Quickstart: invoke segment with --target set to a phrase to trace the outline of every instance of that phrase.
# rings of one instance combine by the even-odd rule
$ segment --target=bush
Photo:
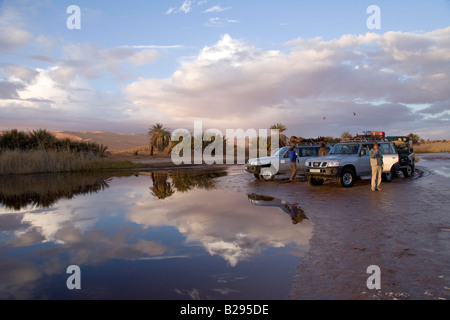
[[[18,131],[16,128],[12,130],[6,131],[0,134],[0,151],[13,150],[29,151],[30,150],[40,150],[71,151],[88,154],[101,157],[105,156],[108,148],[107,146],[100,145],[94,142],[75,141],[68,139],[59,139],[54,136],[54,134],[44,129],[35,130],[27,132]]]

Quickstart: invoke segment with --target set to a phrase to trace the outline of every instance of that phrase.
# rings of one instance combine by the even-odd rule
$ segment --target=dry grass
[[[133,155],[137,153],[139,155],[150,155],[150,148],[147,144],[147,146],[140,146],[124,150],[114,150],[110,151],[111,154],[118,155]]]
[[[415,145],[414,148],[414,152],[417,153],[435,153],[446,152],[450,152],[450,141],[438,141],[434,142],[430,142],[422,143],[419,145]]]
[[[43,150],[21,151],[16,150],[12,151],[7,150],[0,153],[0,175],[14,175],[21,174],[44,173],[69,172],[94,171],[117,169],[129,169],[141,167],[140,165],[126,160],[114,160],[97,157],[91,155],[67,150],[63,151],[56,151],[52,150],[48,151]]]

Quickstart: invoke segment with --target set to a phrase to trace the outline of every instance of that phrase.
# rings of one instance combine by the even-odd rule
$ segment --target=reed
[[[58,151],[54,150],[45,150],[40,149],[27,151],[17,150],[7,150],[0,153],[0,174],[3,175],[41,173],[64,172],[82,171],[88,169],[91,164],[95,161],[95,157],[91,155],[67,150]]]
[[[428,142],[422,143],[419,145],[415,145],[413,150],[417,153],[435,153],[450,152],[450,142],[448,141],[437,141],[433,142]]]

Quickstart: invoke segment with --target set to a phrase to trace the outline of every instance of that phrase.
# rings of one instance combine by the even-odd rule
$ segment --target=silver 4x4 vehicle
[[[371,175],[371,167],[369,154],[369,150],[373,147],[374,141],[359,141],[353,142],[338,143],[332,148],[326,157],[312,158],[305,161],[305,174],[310,185],[319,185],[323,184],[325,180],[332,179],[336,179],[339,184],[344,187],[352,187],[355,181],[363,176],[367,176]],[[383,155],[383,172],[382,176],[383,180],[388,182],[392,181],[394,174],[398,171],[399,161],[399,156],[391,142],[385,141],[378,141],[380,150]]]
[[[271,156],[258,158],[253,158],[248,160],[245,169],[248,172],[254,174],[255,178],[264,181],[269,181],[274,179],[275,175],[284,174],[290,174],[291,171],[289,153],[290,146],[286,146],[275,151]],[[305,159],[312,157],[317,156],[320,148],[320,144],[314,144],[310,145],[297,145],[296,148],[297,159],[296,163],[297,167],[297,175],[303,175],[305,172]],[[327,146],[327,151],[329,151],[331,147]]]

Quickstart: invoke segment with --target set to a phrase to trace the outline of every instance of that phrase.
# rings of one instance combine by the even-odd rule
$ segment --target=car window
[[[357,154],[359,149],[359,145],[357,144],[340,144],[336,145],[331,149],[329,154]]]
[[[361,156],[369,156],[369,152],[370,148],[369,145],[362,145],[361,148]]]
[[[318,155],[318,148],[316,147],[303,147],[298,150],[299,152],[300,157],[314,157]]]
[[[392,149],[391,144],[387,143],[382,143],[380,146],[380,150],[382,154],[390,154],[395,153]]]
[[[282,147],[284,148],[281,148],[277,150],[273,153],[273,156],[285,156],[285,154],[288,150],[290,148],[286,147]]]

